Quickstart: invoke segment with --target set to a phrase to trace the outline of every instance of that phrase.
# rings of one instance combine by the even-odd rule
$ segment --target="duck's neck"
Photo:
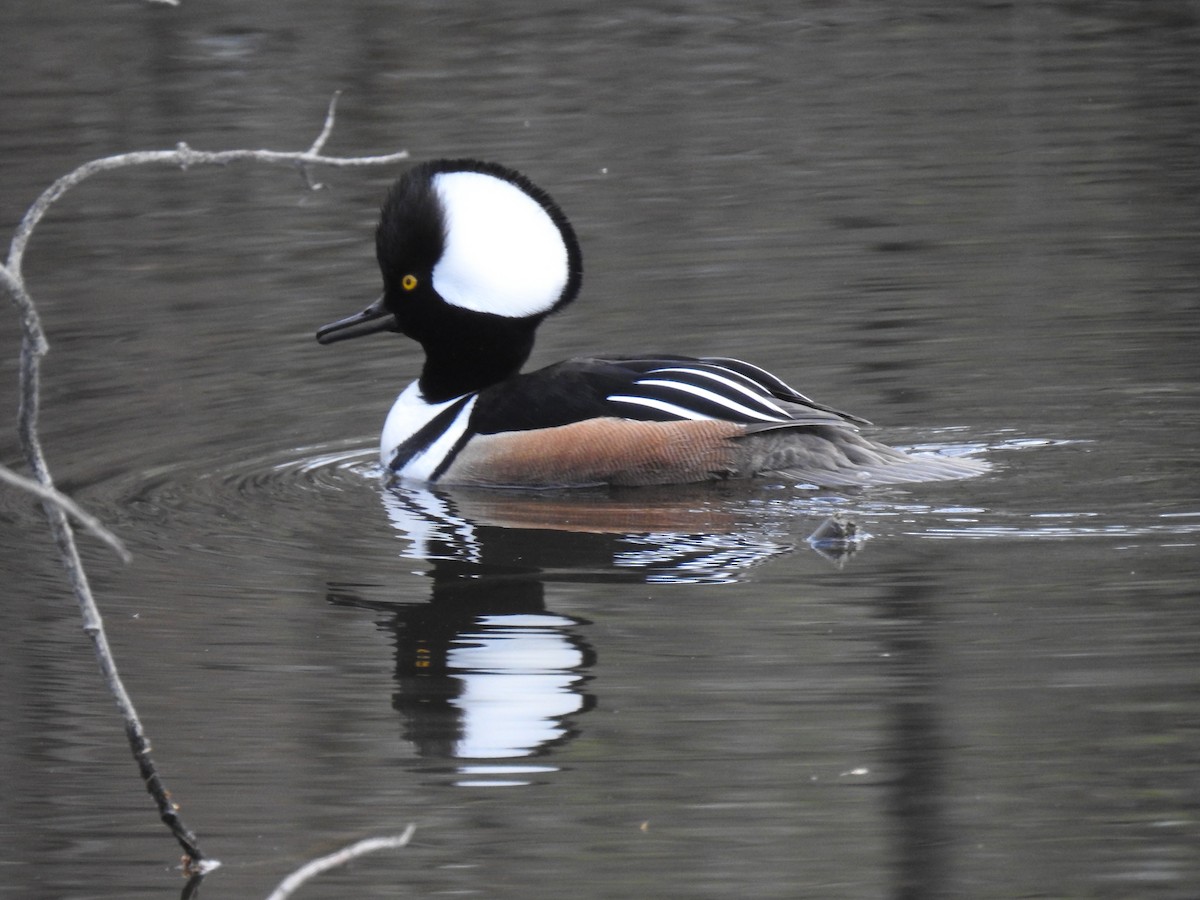
[[[418,385],[426,402],[437,403],[480,390],[516,375],[531,353],[534,341],[533,328],[524,331],[503,327],[475,330],[468,333],[458,330],[443,341],[440,336],[432,336],[422,342],[427,357]]]

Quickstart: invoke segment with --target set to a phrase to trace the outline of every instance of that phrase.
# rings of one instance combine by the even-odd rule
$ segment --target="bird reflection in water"
[[[381,597],[382,585],[330,585],[329,601],[388,612],[384,625],[396,638],[395,708],[401,715],[403,736],[422,758],[453,761],[456,784],[520,785],[556,770],[547,760],[554,749],[576,736],[575,718],[595,706],[588,685],[597,655],[585,636],[588,621],[546,609],[546,585],[574,583],[717,583],[737,580],[745,571],[791,550],[745,514],[696,493],[524,492],[437,489],[392,485],[381,491],[386,514],[405,544],[401,556],[422,561],[431,586],[429,596],[418,601]]]

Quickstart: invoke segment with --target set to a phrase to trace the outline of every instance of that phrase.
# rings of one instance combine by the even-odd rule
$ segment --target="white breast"
[[[397,449],[424,428],[443,411],[462,400],[462,396],[440,403],[429,403],[421,395],[418,382],[413,381],[398,397],[387,416],[381,437],[380,458],[384,468],[391,468]],[[476,398],[472,397],[445,427],[430,435],[425,443],[396,473],[402,477],[420,481],[429,481],[466,431]]]

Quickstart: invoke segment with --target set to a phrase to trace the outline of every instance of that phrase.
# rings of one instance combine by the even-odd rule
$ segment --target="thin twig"
[[[101,523],[96,517],[79,507],[73,499],[54,488],[45,486],[36,481],[25,477],[0,464],[0,480],[12,486],[29,493],[44,501],[57,505],[87,530],[110,546],[125,563],[131,562],[131,555],[121,540]]]
[[[266,900],[286,900],[302,885],[316,876],[328,870],[344,864],[363,855],[385,849],[402,848],[408,844],[415,830],[415,825],[410,824],[401,835],[365,839],[326,856],[311,861],[295,871],[282,881]]]
[[[325,121],[322,130],[308,150],[309,153],[316,154],[320,153],[332,132],[335,119],[337,103],[341,95],[341,91],[339,90],[333,93],[328,107]]]
[[[26,288],[22,272],[23,258],[33,231],[55,201],[73,187],[95,174],[137,165],[165,163],[187,168],[193,165],[221,165],[242,160],[299,166],[322,165],[342,167],[390,164],[408,158],[406,152],[370,157],[327,157],[320,153],[333,128],[337,97],[333,95],[322,130],[308,151],[282,152],[265,150],[195,151],[182,142],[174,150],[134,152],[97,159],[84,164],[55,181],[31,205],[13,235],[6,264],[0,266],[0,286],[11,298],[21,319],[19,434],[32,481],[5,469],[4,481],[39,495],[82,615],[83,629],[92,642],[102,672],[124,718],[127,737],[146,786],[155,801],[161,818],[185,852],[184,869],[190,873],[203,873],[215,864],[201,851],[196,837],[183,821],[150,756],[150,744],[117,669],[91,588],[79,555],[68,513],[123,553],[124,547],[93,518],[56,490],[40,441],[38,422],[40,399],[40,362],[49,349],[33,299]]]
[[[342,91],[335,91],[332,96],[328,107],[325,121],[322,130],[308,150],[309,154],[319,154],[323,148],[332,131],[334,123],[337,103]],[[322,182],[313,182],[310,166],[304,165],[301,170],[307,186],[312,190],[322,190],[325,186]]]

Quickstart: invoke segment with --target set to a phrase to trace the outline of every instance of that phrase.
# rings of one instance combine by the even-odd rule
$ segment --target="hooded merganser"
[[[415,166],[394,184],[383,206],[375,243],[385,289],[379,299],[361,312],[322,327],[316,337],[323,344],[381,331],[401,332],[420,343],[426,352],[422,374],[395,401],[381,433],[381,463],[397,478],[445,484],[531,487],[686,483],[770,474],[822,487],[964,478],[987,469],[979,460],[910,455],[862,437],[857,428],[867,421],[811,400],[766,371],[737,359],[662,355],[576,358],[522,374],[541,320],[569,304],[579,291],[582,271],[579,246],[570,223],[552,199],[522,175],[500,165],[469,160],[435,160]]]

